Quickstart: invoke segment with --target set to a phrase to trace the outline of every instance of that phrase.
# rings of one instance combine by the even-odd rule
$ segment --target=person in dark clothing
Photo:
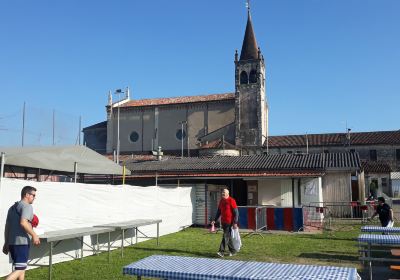
[[[231,235],[232,228],[236,229],[238,222],[238,217],[239,215],[237,205],[235,199],[229,196],[229,192],[228,189],[223,189],[222,193],[222,197],[219,203],[218,209],[215,218],[211,223],[213,225],[221,216],[221,225],[223,229],[223,236],[218,253],[217,253],[219,257],[224,257],[224,253],[227,244],[230,253],[229,256],[233,256],[237,253],[233,246]]]
[[[378,197],[378,205],[375,212],[371,217],[372,220],[376,215],[379,215],[379,219],[381,223],[382,227],[387,227],[389,223],[393,221],[393,212],[391,208],[385,201],[384,197]]]

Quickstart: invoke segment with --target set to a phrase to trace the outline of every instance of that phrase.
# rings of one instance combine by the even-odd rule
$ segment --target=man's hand
[[[33,244],[37,246],[40,245],[40,241],[39,237],[35,234],[32,238]]]
[[[4,244],[2,251],[5,255],[8,255],[9,251],[8,249],[8,245]]]
[[[236,223],[233,224],[233,229],[237,229],[238,227]]]

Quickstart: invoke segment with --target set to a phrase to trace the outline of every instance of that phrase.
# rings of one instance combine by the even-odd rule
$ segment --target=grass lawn
[[[264,234],[264,238],[256,235],[250,237],[242,238],[243,247],[237,255],[228,259],[287,263],[328,265],[339,266],[347,266],[361,268],[358,258],[357,248],[355,239],[360,232],[360,226],[352,228],[346,228],[346,231],[339,231],[316,234],[292,234],[282,233]],[[96,256],[85,257],[82,261],[71,261],[53,265],[53,279],[134,279],[122,274],[122,267],[135,261],[154,254],[191,256],[198,257],[216,258],[222,234],[209,234],[204,228],[188,228],[180,232],[160,237],[160,246],[156,246],[156,240],[145,241],[125,249],[123,258],[121,258],[120,250],[111,251],[111,263],[107,259],[107,252]],[[27,271],[26,279],[48,279],[48,268],[39,268]]]

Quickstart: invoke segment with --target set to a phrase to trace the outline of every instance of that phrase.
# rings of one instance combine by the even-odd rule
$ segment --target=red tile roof
[[[306,139],[308,139],[308,146],[341,146],[349,143],[347,137],[347,133],[330,133],[328,134],[320,134],[296,135],[274,136],[270,136],[268,139],[268,144],[270,148],[297,147],[306,147]],[[395,131],[387,131],[365,132],[350,132],[350,145],[372,145],[376,144],[387,145],[400,145],[400,129]],[[263,145],[266,146],[266,140]]]
[[[223,94],[202,95],[196,96],[188,96],[180,97],[162,98],[150,99],[132,100],[121,105],[121,107],[132,107],[153,106],[167,105],[176,104],[190,103],[201,102],[219,101],[226,100],[230,100],[235,98],[235,93],[225,93]]]
[[[235,145],[232,144],[226,141],[222,142],[222,139],[216,139],[216,140],[208,142],[207,144],[204,144],[199,147],[201,149],[223,149],[221,148],[230,149],[234,149],[236,148]]]

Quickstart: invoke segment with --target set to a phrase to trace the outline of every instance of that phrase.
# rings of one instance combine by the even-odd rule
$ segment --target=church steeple
[[[248,17],[247,22],[244,39],[243,42],[241,51],[240,60],[243,60],[258,59],[258,52],[259,52],[255,35],[252,24],[249,2],[247,2],[248,12]]]
[[[248,16],[246,29],[241,52],[239,61],[237,51],[235,54],[235,145],[249,151],[262,149],[263,141],[268,135],[268,109],[266,97],[265,80],[265,64],[263,56],[257,45],[252,23],[249,4],[249,0],[247,0]]]

